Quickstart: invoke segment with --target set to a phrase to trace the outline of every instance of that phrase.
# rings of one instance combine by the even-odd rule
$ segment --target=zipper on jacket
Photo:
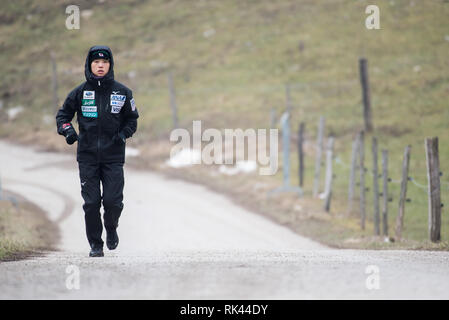
[[[99,163],[101,159],[100,157],[101,143],[101,141],[100,143],[101,137],[101,119],[100,115],[101,111],[101,94],[100,94],[98,96],[97,114],[98,118],[97,117],[98,125],[98,131],[97,154],[97,159]],[[101,85],[99,79],[98,82],[99,88]],[[99,94],[100,92],[100,90],[99,89]]]

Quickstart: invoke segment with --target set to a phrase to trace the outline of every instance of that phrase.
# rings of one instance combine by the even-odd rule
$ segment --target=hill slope
[[[27,1],[21,0],[2,5],[0,17],[1,77],[0,96],[4,110],[22,105],[25,111],[15,121],[3,122],[0,128],[1,135],[34,130],[54,130],[53,116],[55,111],[52,95],[50,50],[56,55],[59,84],[58,96],[61,103],[71,88],[84,80],[83,67],[86,51],[93,44],[109,44],[116,56],[116,78],[132,88],[141,114],[137,143],[144,143],[150,138],[165,137],[171,128],[171,117],[167,84],[167,71],[173,71],[181,125],[191,129],[191,120],[202,119],[206,126],[221,128],[269,127],[270,108],[275,108],[279,116],[285,105],[285,84],[290,83],[293,107],[292,121],[295,131],[300,120],[307,123],[307,138],[314,142],[317,121],[321,115],[327,118],[327,134],[335,134],[337,155],[345,164],[349,163],[351,143],[355,133],[362,128],[361,97],[358,72],[358,60],[361,56],[368,58],[373,110],[374,134],[379,138],[379,148],[389,148],[392,179],[399,179],[403,149],[408,144],[412,145],[411,175],[421,184],[426,184],[424,137],[437,135],[440,139],[441,167],[444,182],[449,182],[449,153],[443,152],[449,146],[447,97],[449,92],[449,2],[441,0],[422,1],[408,0],[379,1],[381,30],[367,30],[364,26],[368,1],[335,0],[318,2],[313,0],[251,1],[81,1],[81,30],[68,30],[65,26],[67,1]],[[417,239],[427,238],[426,190],[410,185],[409,194],[413,204],[407,210],[405,235]],[[336,199],[345,199],[347,180],[336,179]],[[311,186],[312,160],[308,162],[306,184]],[[337,166],[337,176],[346,177],[347,168]],[[370,135],[367,139],[367,166],[370,167]],[[396,202],[399,186],[392,185],[391,190]],[[447,196],[449,184],[444,184],[443,203]],[[447,229],[442,238],[448,239]]]

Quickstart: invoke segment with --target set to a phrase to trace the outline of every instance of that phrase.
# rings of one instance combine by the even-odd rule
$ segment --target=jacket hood
[[[90,48],[87,54],[85,65],[85,77],[88,82],[95,86],[100,86],[99,83],[103,86],[107,86],[111,84],[114,80],[114,62],[113,55],[111,50],[108,46],[104,46],[98,45],[99,46],[94,46]],[[96,51],[99,50],[104,50],[108,52],[110,57],[110,68],[108,72],[104,77],[100,79],[96,79],[94,75],[91,71],[89,60],[89,58],[92,52]]]

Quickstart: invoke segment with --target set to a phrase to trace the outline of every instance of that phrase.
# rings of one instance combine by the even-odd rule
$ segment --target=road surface
[[[114,251],[105,250],[105,258],[88,258],[89,247],[85,235],[80,186],[76,162],[72,154],[38,152],[29,147],[17,146],[0,141],[0,172],[4,188],[19,194],[40,206],[60,228],[62,238],[58,245],[59,250],[26,260],[0,263],[0,299],[449,299],[449,252],[344,250],[330,249],[303,237],[261,216],[238,207],[225,197],[200,186],[165,178],[151,172],[136,171],[125,166],[125,204],[118,231],[120,239],[119,247]]]

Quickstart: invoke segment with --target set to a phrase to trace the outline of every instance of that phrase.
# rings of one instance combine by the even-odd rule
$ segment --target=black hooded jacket
[[[86,81],[70,92],[61,108],[57,113],[56,118],[57,130],[59,134],[64,135],[63,125],[71,122],[76,112],[79,126],[77,157],[78,162],[102,163],[125,162],[125,144],[114,142],[113,137],[120,133],[126,138],[132,137],[137,128],[137,120],[139,116],[131,90],[122,84],[114,80],[114,62],[111,50],[106,46],[95,46],[90,48],[86,58],[85,69]],[[100,79],[96,79],[90,69],[89,57],[92,52],[98,50],[106,50],[110,56],[110,68],[108,73]]]

